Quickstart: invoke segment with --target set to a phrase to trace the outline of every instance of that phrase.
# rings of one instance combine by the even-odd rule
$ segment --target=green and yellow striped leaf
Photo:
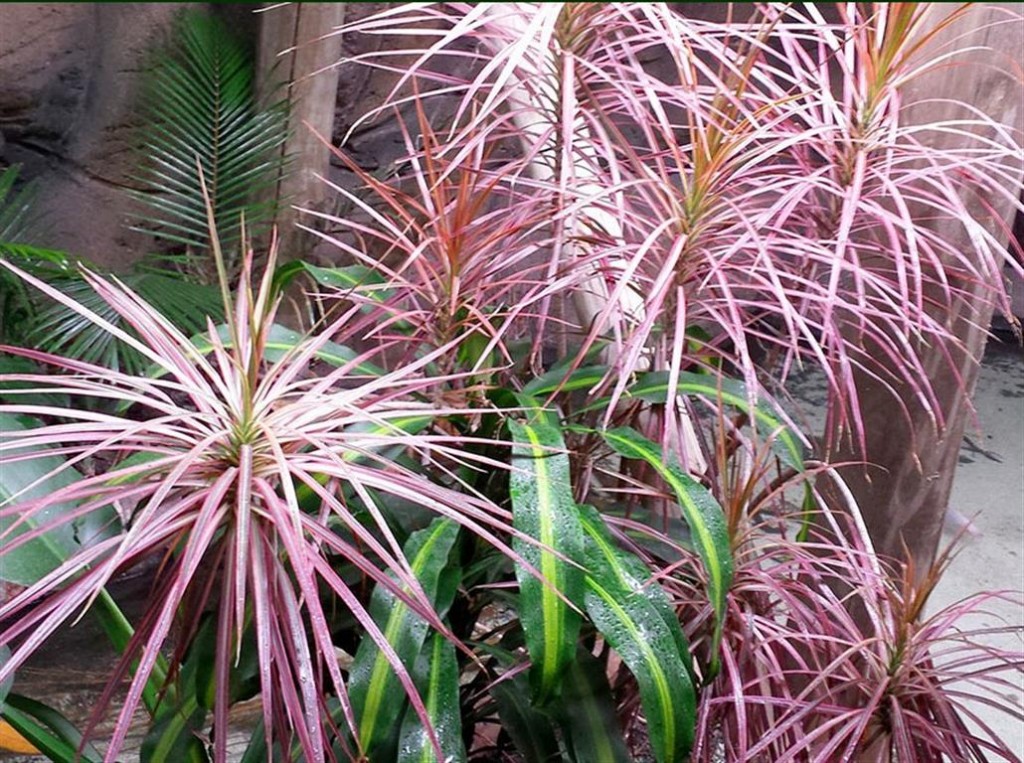
[[[682,661],[668,656],[675,654],[673,640],[662,622],[639,597],[620,600],[619,593],[604,588],[597,579],[589,575],[586,580],[587,589],[585,599],[588,615],[629,668],[637,680],[651,741],[657,760],[667,763],[683,760],[692,742],[694,708],[692,697],[688,699],[681,677],[686,675]]]
[[[574,658],[581,619],[580,615],[568,602],[581,601],[583,572],[572,562],[582,554],[582,531],[571,487],[569,462],[559,428],[539,415],[524,423],[511,421],[509,425],[514,441],[510,487],[515,528],[538,543],[514,539],[512,548],[540,573],[543,580],[520,564],[515,565],[520,589],[520,617],[532,663],[531,680],[535,701],[542,706],[557,694],[563,670]]]
[[[659,762],[684,760],[693,740],[696,717],[696,693],[692,676],[692,664],[687,642],[667,595],[650,577],[650,572],[640,559],[617,547],[599,514],[592,507],[580,507],[580,515],[585,535],[586,593],[585,601],[588,615],[610,644],[618,653],[637,679],[652,747]]]
[[[567,392],[591,389],[606,377],[609,369],[605,366],[585,366],[567,374],[561,369],[554,369],[532,380],[524,389],[524,393],[540,399],[555,392]]]
[[[398,724],[407,703],[405,691],[387,658],[371,638],[364,638],[356,653],[351,670],[348,692],[358,726],[360,747],[373,759],[373,751],[386,743],[394,743]],[[443,616],[453,600],[459,576],[458,571],[449,564],[449,556],[457,538],[459,526],[451,520],[439,518],[426,528],[411,535],[405,546],[404,551],[414,574],[439,616]],[[371,598],[369,612],[406,668],[412,670],[428,635],[429,625],[385,587],[378,585]]]
[[[733,561],[726,520],[721,507],[709,491],[687,475],[677,462],[663,460],[660,447],[630,428],[622,427],[603,432],[606,442],[623,457],[647,461],[674,492],[690,530],[693,541],[704,565],[708,581],[708,595],[715,611],[716,623],[712,645],[710,673],[714,676],[718,667],[718,647],[720,642],[728,592],[732,582]]]
[[[746,385],[738,380],[688,372],[680,373],[676,391],[681,394],[702,396],[719,401],[743,411],[762,429],[762,433],[772,436],[772,449],[783,464],[793,469],[797,474],[804,475],[807,471],[804,460],[804,446],[795,432],[789,427],[765,404],[752,405]],[[640,376],[638,383],[629,390],[634,397],[658,403],[665,403],[669,389],[669,374],[665,372],[650,372]],[[810,517],[817,505],[811,483],[805,480],[803,505],[804,519],[799,539],[805,540],[810,526]]]
[[[744,411],[766,434],[774,437],[773,448],[782,462],[798,471],[804,471],[804,450],[799,438],[774,412],[764,405],[752,405],[746,386],[740,380],[682,371],[679,375],[676,394],[701,395]],[[641,374],[635,385],[628,388],[631,397],[662,404],[666,403],[669,393],[669,372],[660,371]]]
[[[406,711],[400,734],[398,760],[410,763],[464,763],[467,758],[462,736],[459,684],[459,671],[454,645],[436,631],[429,639],[417,662],[413,675],[418,690],[424,703],[443,757],[439,759],[430,737],[419,716],[410,707]]]

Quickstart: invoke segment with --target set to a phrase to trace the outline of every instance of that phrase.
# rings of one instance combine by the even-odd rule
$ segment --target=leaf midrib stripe
[[[371,675],[360,734],[360,742],[365,747],[370,743],[376,723],[377,716],[392,667],[380,649],[378,648]],[[439,523],[432,533],[424,543],[411,566],[414,574],[418,578],[429,558],[439,536],[447,527],[447,523]],[[393,642],[408,613],[408,606],[397,599],[390,613],[384,634],[389,644]],[[408,593],[408,586],[403,588]]]
[[[666,729],[666,752],[671,753],[675,748],[675,727],[672,709],[673,705],[668,682],[655,655],[644,637],[635,627],[632,620],[615,599],[597,581],[588,576],[587,583],[594,592],[603,600],[610,610],[623,625],[633,639],[650,671],[659,695],[662,718]]]
[[[557,561],[553,553],[541,549],[541,573],[549,584],[542,584],[542,610],[544,626],[545,653],[542,674],[545,679],[543,683],[547,685],[549,680],[553,681],[558,667],[558,647],[562,639],[562,621],[559,615],[559,600],[552,587],[557,585],[560,578]],[[539,517],[539,541],[549,548],[554,548],[551,518],[551,495],[548,490],[550,479],[546,462],[547,452],[533,428],[526,424],[523,428],[530,441],[537,480]]]

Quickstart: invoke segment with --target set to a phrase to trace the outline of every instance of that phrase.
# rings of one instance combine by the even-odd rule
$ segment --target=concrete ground
[[[1020,653],[1024,648],[1024,609],[1020,598],[1024,589],[1024,349],[991,341],[980,372],[974,400],[978,418],[978,428],[969,428],[961,447],[960,458],[949,506],[973,521],[976,532],[964,536],[959,552],[929,601],[928,615],[976,593],[1011,589],[1017,593],[1013,600],[993,600],[983,607],[987,612],[970,617],[964,626],[980,628],[1015,627],[1015,632],[988,635],[982,642]],[[1024,759],[1024,721],[975,703],[979,715],[1019,756]],[[1013,705],[1019,713],[1024,714],[1024,674],[1020,670],[1004,675],[1011,684],[1002,690],[1000,699]],[[948,543],[953,537],[948,528],[943,540]]]

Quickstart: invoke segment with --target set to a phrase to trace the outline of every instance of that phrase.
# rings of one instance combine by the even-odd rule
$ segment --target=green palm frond
[[[23,242],[29,240],[35,220],[32,205],[36,190],[30,185],[15,192],[15,186],[19,172],[19,165],[7,167],[0,175],[0,242]]]
[[[150,363],[130,346],[117,340],[111,333],[61,303],[51,302],[39,310],[28,333],[28,341],[36,348],[136,375],[142,374]],[[119,280],[162,314],[186,334],[191,335],[206,329],[208,315],[215,323],[224,320],[219,290],[214,287],[194,284],[172,275],[143,272],[120,276]],[[55,280],[50,283],[62,292],[106,320],[131,334],[135,333],[118,313],[80,276]]]
[[[28,290],[23,282],[6,269],[0,267],[0,343],[31,346],[132,373],[139,373],[146,367],[138,353],[66,306]],[[101,299],[81,277],[80,265],[96,271],[98,266],[64,252],[30,244],[38,217],[32,207],[34,192],[30,185],[15,192],[18,167],[11,167],[0,174],[0,259],[6,259],[23,270],[42,279],[111,322],[130,331],[120,316]],[[219,322],[223,317],[219,291],[212,287],[193,284],[169,274],[138,272],[120,278],[126,285],[159,310],[182,331],[193,334],[205,328],[208,316]]]
[[[209,283],[212,279],[206,210],[197,169],[197,160],[202,164],[216,223],[225,251],[235,251],[240,242],[243,214],[248,233],[257,233],[273,219],[275,204],[273,189],[283,170],[282,148],[287,135],[287,110],[284,102],[262,108],[256,94],[253,57],[247,48],[221,22],[201,12],[187,11],[179,20],[171,43],[156,56],[146,78],[142,107],[143,125],[141,145],[145,159],[135,179],[141,187],[134,195],[148,207],[136,227],[176,246],[176,254],[188,259],[190,273]]]
[[[16,191],[19,166],[7,167],[0,175],[0,258],[9,259],[25,269],[36,274],[47,272],[58,272],[67,267],[67,259],[61,253],[40,249],[30,243],[37,218],[33,210],[35,190],[30,184]],[[23,283],[8,271],[0,269],[0,343],[20,343],[25,337],[25,330],[34,313],[34,308],[31,297]]]

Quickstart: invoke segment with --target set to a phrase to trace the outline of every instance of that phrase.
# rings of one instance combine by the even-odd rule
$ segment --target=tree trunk
[[[902,414],[892,392],[862,373],[855,379],[863,413],[865,451],[852,444],[835,431],[829,441],[838,443],[828,457],[834,463],[857,461],[869,464],[839,468],[859,506],[878,554],[913,563],[919,580],[934,560],[946,513],[961,442],[992,315],[991,283],[960,284],[968,296],[956,300],[942,315],[961,346],[951,347],[948,359],[939,347],[918,347],[945,421],[938,426],[905,385],[895,387],[909,413]],[[1005,125],[1018,137],[1024,125],[1020,83],[1010,75],[1024,35],[1024,23],[1019,16],[1010,22],[1006,11],[1020,12],[1021,4],[976,9],[938,38],[947,41],[960,34],[959,47],[977,45],[990,49],[957,56],[954,65],[943,67],[911,81],[903,91],[906,124],[934,122],[966,116],[955,101],[966,103]],[[962,195],[967,209],[991,231],[1008,233],[1014,210],[1011,198],[979,198],[967,190]],[[966,229],[955,220],[931,221],[922,216],[923,223],[952,241],[963,241],[966,252],[972,249]],[[1019,187],[1023,168],[1017,161],[1008,171]],[[937,23],[946,12],[936,7],[930,22]],[[945,133],[940,140],[956,140]]]
[[[338,85],[338,64],[341,57],[341,36],[329,34],[344,21],[345,3],[294,3],[281,6],[269,3],[261,15],[258,63],[262,92],[267,99],[287,95],[290,103],[289,129],[291,134],[282,150],[291,163],[278,185],[277,196],[280,207],[275,222],[279,231],[281,256],[282,260],[300,258],[307,254],[312,244],[311,237],[296,227],[299,208],[322,209],[327,199],[327,187],[316,175],[326,176],[329,162],[329,150],[317,134],[330,141],[335,114]],[[275,87],[284,87],[283,92],[275,92]]]

